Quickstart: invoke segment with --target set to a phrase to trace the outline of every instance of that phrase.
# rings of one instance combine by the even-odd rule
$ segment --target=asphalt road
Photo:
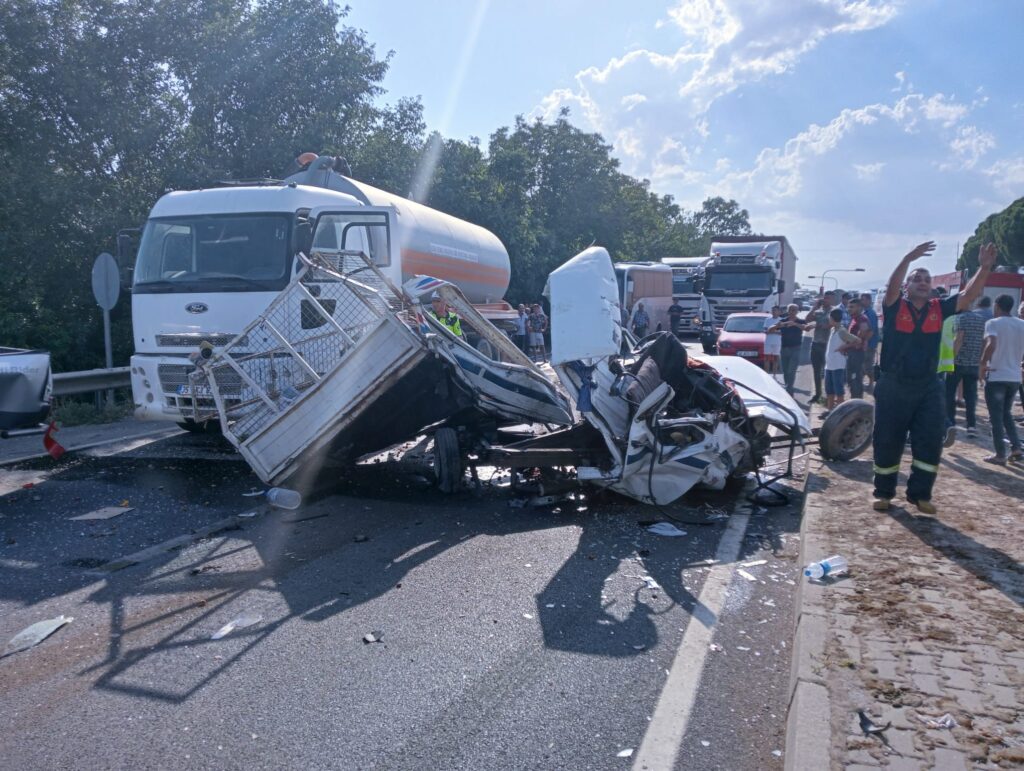
[[[383,768],[629,768],[666,755],[679,768],[781,769],[800,523],[799,481],[784,482],[793,493],[789,506],[769,508],[743,506],[740,491],[695,495],[664,512],[608,495],[588,496],[545,509],[511,508],[507,490],[487,487],[481,495],[442,496],[416,477],[399,476],[390,466],[366,466],[294,512],[275,510],[242,495],[260,483],[227,445],[215,438],[180,435],[118,445],[0,468],[0,642],[36,621],[66,614],[75,620],[33,649],[0,658],[0,754],[6,767]],[[706,520],[709,510],[727,514],[704,524],[679,524],[688,535],[670,539],[646,532],[645,523],[669,518]],[[70,517],[121,503],[134,509],[109,520],[71,521]],[[246,613],[260,620],[219,640],[209,639],[222,625]]]

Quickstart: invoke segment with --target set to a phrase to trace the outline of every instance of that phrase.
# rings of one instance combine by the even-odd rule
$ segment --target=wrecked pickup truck
[[[730,478],[755,474],[760,491],[781,496],[768,485],[791,472],[793,458],[815,439],[805,414],[777,381],[750,363],[731,357],[692,357],[671,334],[654,334],[632,347],[625,345],[611,259],[605,249],[592,247],[549,275],[552,328],[552,370],[543,371],[476,312],[454,285],[421,275],[399,288],[391,284],[365,253],[340,251],[299,256],[305,266],[268,309],[227,346],[205,349],[192,376],[194,394],[210,393],[216,412],[195,399],[194,420],[219,419],[223,431],[264,483],[306,488],[324,467],[352,465],[362,458],[426,436],[413,451],[429,453],[438,486],[449,492],[461,487],[466,470],[488,465],[510,468],[513,488],[587,484],[607,488],[648,504],[669,504],[698,484],[720,490]],[[463,324],[491,343],[491,359],[424,311],[422,300],[436,294],[457,311]],[[833,432],[851,458],[870,442],[870,415],[865,435],[863,409],[855,408]],[[786,458],[773,461],[776,449]]]
[[[298,256],[304,266],[267,309],[230,342],[220,348],[204,347],[190,376],[194,396],[192,419],[199,423],[218,418],[223,433],[266,484],[305,487],[324,467],[352,465],[361,457],[429,432],[438,448],[458,447],[457,427],[483,433],[504,425],[528,423],[570,425],[572,417],[567,399],[509,339],[486,321],[451,283],[419,276],[400,289],[393,285],[365,253],[337,250]],[[449,330],[419,304],[436,293],[459,312],[463,326],[488,340],[500,359],[493,359]],[[462,468],[438,463],[443,488],[454,488],[461,476]]]

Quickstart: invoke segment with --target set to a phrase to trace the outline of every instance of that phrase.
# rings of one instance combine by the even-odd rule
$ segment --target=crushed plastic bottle
[[[847,573],[849,569],[847,561],[843,556],[835,555],[826,559],[811,563],[805,567],[804,572],[805,577],[813,579],[819,579]]]
[[[302,497],[299,492],[285,488],[273,487],[266,492],[266,500],[273,506],[284,509],[291,510],[297,509],[302,503]]]

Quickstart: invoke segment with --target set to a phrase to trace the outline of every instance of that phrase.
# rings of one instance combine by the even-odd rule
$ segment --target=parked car
[[[771,315],[767,313],[748,312],[731,314],[725,321],[717,342],[718,354],[724,356],[739,356],[759,365],[764,363],[764,345],[765,339],[764,322]]]

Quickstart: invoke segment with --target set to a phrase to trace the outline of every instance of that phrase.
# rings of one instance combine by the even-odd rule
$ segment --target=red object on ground
[[[54,460],[58,460],[66,451],[64,447],[53,437],[53,433],[57,430],[55,423],[51,421],[43,437],[43,443],[44,447]]]

